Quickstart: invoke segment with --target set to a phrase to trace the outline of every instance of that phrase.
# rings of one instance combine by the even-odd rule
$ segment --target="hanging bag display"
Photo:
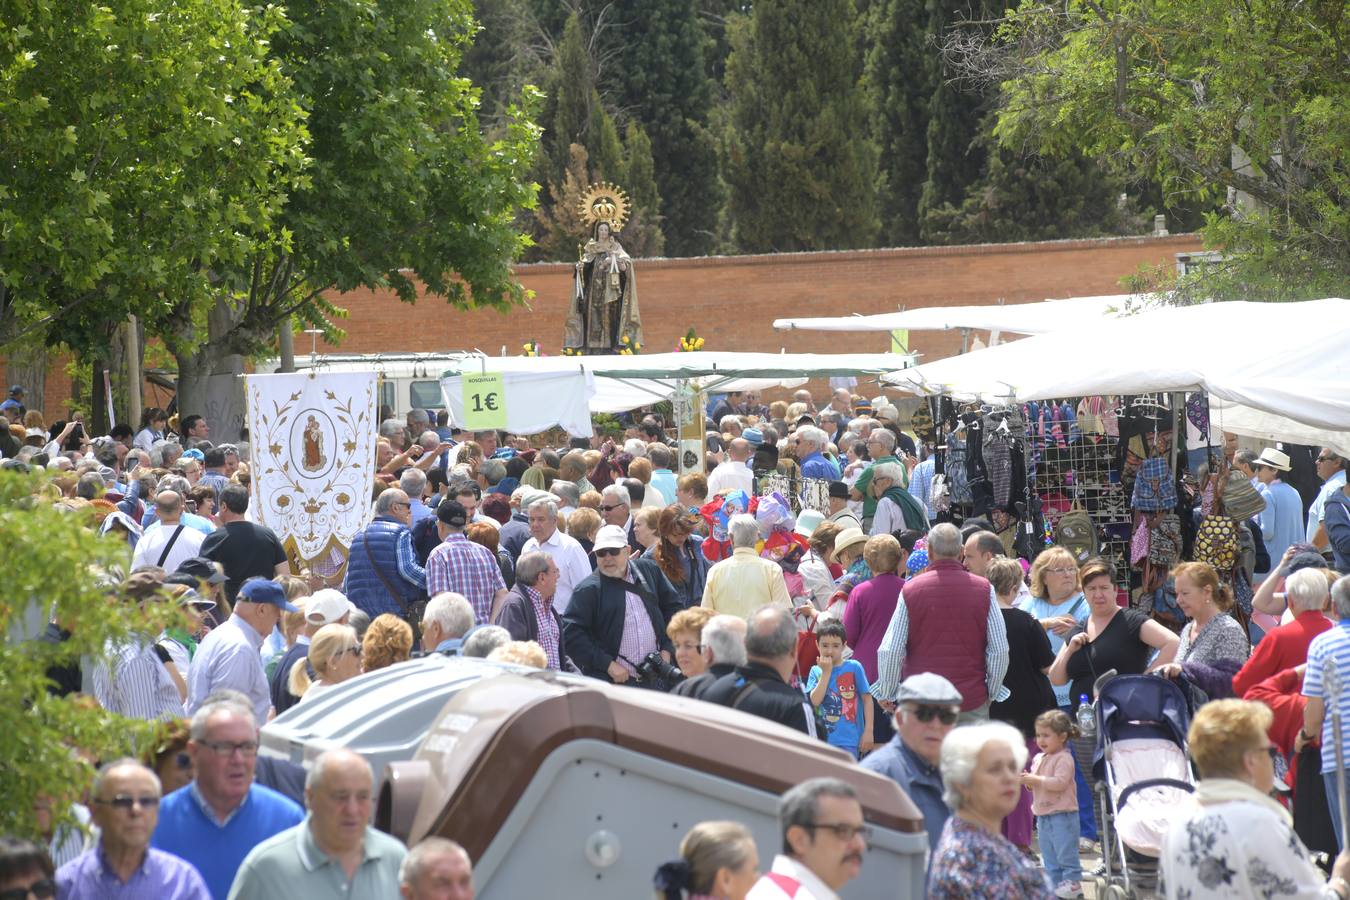
[[[1176,512],[1164,512],[1150,515],[1149,545],[1147,557],[1149,563],[1160,568],[1170,570],[1179,559],[1182,539],[1180,519]]]
[[[1099,545],[1095,527],[1088,513],[1075,503],[1070,511],[1061,516],[1055,528],[1055,543],[1071,552],[1080,566],[1088,559],[1099,554]]]
[[[1247,477],[1238,471],[1234,470],[1229,472],[1221,497],[1221,510],[1227,515],[1240,521],[1244,521],[1264,511],[1266,507],[1266,502]]]
[[[1175,481],[1167,460],[1162,457],[1152,457],[1143,460],[1135,479],[1132,494],[1131,505],[1134,509],[1145,512],[1160,512],[1176,508],[1178,500]]]
[[[1195,561],[1211,564],[1220,574],[1232,571],[1241,562],[1239,530],[1242,526],[1232,516],[1220,515],[1203,516],[1196,531],[1192,555]]]

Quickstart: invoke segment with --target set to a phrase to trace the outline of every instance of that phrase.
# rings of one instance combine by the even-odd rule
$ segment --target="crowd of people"
[[[107,761],[69,813],[86,828],[52,827],[44,845],[8,839],[0,849],[0,889],[61,896],[270,897],[298,891],[303,896],[473,896],[469,856],[457,844],[430,838],[410,849],[369,826],[374,775],[359,754],[332,749],[307,769],[258,753],[260,726],[294,706],[337,696],[345,681],[425,654],[474,656],[728,705],[821,739],[902,788],[921,813],[930,843],[930,897],[1073,897],[1082,894],[1082,856],[1098,837],[1090,777],[1070,753],[1079,701],[1092,702],[1101,673],[1152,674],[1181,683],[1198,709],[1192,733],[1202,786],[1191,833],[1252,817],[1283,833],[1295,858],[1343,846],[1337,806],[1327,671],[1350,678],[1350,580],[1337,575],[1350,554],[1343,460],[1324,449],[1327,489],[1294,535],[1278,488],[1283,454],[1233,455],[1276,511],[1267,541],[1282,553],[1251,601],[1257,611],[1287,620],[1258,639],[1233,614],[1233,590],[1207,562],[1179,563],[1170,574],[1185,622],[1177,633],[1146,611],[1119,605],[1113,566],[1054,545],[1019,561],[987,520],[943,521],[932,503],[932,450],[901,429],[897,407],[837,389],[821,407],[807,391],[765,406],[754,393],[727,395],[711,410],[706,471],[679,474],[667,424],[656,415],[630,417],[623,433],[545,448],[518,434],[460,432],[426,410],[381,418],[370,524],[354,538],[340,581],[295,566],[275,533],[251,517],[247,445],[213,445],[206,421],[148,409],[141,427],[89,438],[78,419],[46,426],[40,414],[9,405],[0,468],[49,471],[38,494],[125,546],[125,569],[107,590],[132,610],[173,603],[185,624],[109,646],[102,657],[50,674],[52,692],[88,694],[109,712],[158,722],[159,741],[139,758]],[[832,898],[860,872],[868,846],[863,803],[847,783],[822,777],[797,786],[780,799],[781,849],[761,878],[756,844],[743,824],[705,821],[686,834],[677,860],[658,869],[655,887],[666,897]],[[1163,860],[1168,896],[1239,896],[1180,869],[1197,847],[1176,839]],[[1278,866],[1279,875],[1350,900],[1343,855],[1330,882],[1310,864]],[[1208,848],[1256,886],[1258,848],[1233,841]],[[823,485],[818,510],[761,487]],[[58,608],[42,641],[66,641],[77,624]],[[1268,798],[1275,774],[1293,783],[1292,805]],[[1258,806],[1230,821],[1217,803]]]

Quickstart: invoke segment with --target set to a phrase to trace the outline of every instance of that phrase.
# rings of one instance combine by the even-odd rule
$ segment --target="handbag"
[[[1202,517],[1198,527],[1193,546],[1193,557],[1195,561],[1208,563],[1221,573],[1230,572],[1240,561],[1239,522],[1228,515],[1210,515]]]
[[[1055,528],[1055,543],[1069,551],[1079,565],[1099,553],[1099,547],[1096,530],[1089,514],[1075,503],[1068,512],[1061,516]]]
[[[1248,519],[1264,511],[1267,503],[1264,498],[1241,472],[1234,470],[1229,472],[1227,480],[1224,485],[1221,497],[1221,508],[1226,515],[1241,521]]]
[[[1178,501],[1176,485],[1167,460],[1162,457],[1152,457],[1143,460],[1135,479],[1131,500],[1131,507],[1146,512],[1160,512],[1176,508]]]
[[[1151,515],[1148,552],[1146,557],[1152,565],[1169,570],[1179,559],[1182,540],[1180,518],[1174,511]]]

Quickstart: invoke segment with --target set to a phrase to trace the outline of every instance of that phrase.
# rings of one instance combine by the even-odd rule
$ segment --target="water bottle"
[[[1083,738],[1095,739],[1096,731],[1096,726],[1094,710],[1087,694],[1082,694],[1076,713],[1078,727]]]

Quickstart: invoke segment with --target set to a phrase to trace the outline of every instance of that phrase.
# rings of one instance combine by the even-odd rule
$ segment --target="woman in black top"
[[[1008,699],[990,704],[990,718],[1011,724],[1022,733],[1027,743],[1031,760],[1037,750],[1035,743],[1035,719],[1043,712],[1057,707],[1054,692],[1045,673],[1055,657],[1045,630],[1032,615],[1012,605],[1025,578],[1020,563],[1006,557],[998,557],[991,561],[985,574],[995,590],[1007,632],[1009,648],[1009,665],[1003,684],[1010,692]],[[1002,831],[1009,840],[1023,849],[1030,846],[1032,831],[1031,793],[1023,787],[1017,807],[1005,818]]]
[[[1179,644],[1178,636],[1138,609],[1118,607],[1113,567],[1101,559],[1092,559],[1084,563],[1081,572],[1084,593],[1089,603],[1089,617],[1084,630],[1071,638],[1061,650],[1050,669],[1050,680],[1055,684],[1072,683],[1070,699],[1075,708],[1083,694],[1095,701],[1094,681],[1112,668],[1120,675],[1144,673],[1154,650],[1158,650],[1157,665],[1170,662]]]

